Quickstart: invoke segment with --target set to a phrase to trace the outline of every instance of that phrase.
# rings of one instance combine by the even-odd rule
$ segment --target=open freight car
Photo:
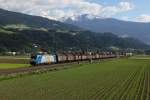
[[[89,60],[103,59],[114,58],[117,56],[111,53],[106,53],[106,52],[104,53],[99,54],[101,53],[92,53],[94,54],[87,53],[83,54],[81,53],[73,54],[75,53],[60,54],[53,55],[47,54],[37,54],[33,56],[31,56],[30,64],[33,66],[42,65],[54,64],[58,63],[62,63],[73,62],[84,61],[88,60],[91,61]]]

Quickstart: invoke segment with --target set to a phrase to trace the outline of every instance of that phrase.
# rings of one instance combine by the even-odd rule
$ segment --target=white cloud
[[[141,14],[143,15],[140,15],[136,17],[132,17],[126,16],[120,17],[120,20],[128,21],[137,22],[150,22],[150,15],[146,14]]]
[[[132,10],[134,7],[134,5],[128,2],[121,2],[119,3],[120,11],[125,11]]]
[[[143,15],[138,16],[136,19],[137,22],[150,22],[150,15],[146,14],[141,14]]]
[[[122,19],[120,20],[129,21],[130,19],[130,17],[125,16],[120,18]]]
[[[111,17],[111,16],[116,14],[119,13],[131,10],[134,8],[134,5],[129,3],[130,2],[120,2],[119,4],[115,6],[111,6],[105,7],[103,9],[103,15],[107,17]]]
[[[63,18],[70,18],[74,19],[79,16],[85,14],[90,16],[91,17],[110,17],[118,13],[124,12],[127,11],[132,10],[134,6],[131,3],[127,2],[121,2],[115,5],[105,6],[102,5],[97,3],[89,2],[85,0],[0,0],[0,8],[3,8],[11,11],[15,11],[29,14],[34,15],[42,16],[47,18],[59,20]]]

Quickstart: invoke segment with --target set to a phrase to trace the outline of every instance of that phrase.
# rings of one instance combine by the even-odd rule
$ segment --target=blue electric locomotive
[[[40,54],[36,54],[38,55],[31,56],[30,64],[33,66],[39,65],[43,65],[46,64],[44,65],[48,64],[52,64],[57,63],[57,59],[56,55]]]

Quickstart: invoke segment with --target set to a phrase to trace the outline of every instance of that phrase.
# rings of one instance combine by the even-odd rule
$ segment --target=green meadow
[[[29,57],[25,56],[0,56],[0,69],[5,69],[16,68],[25,67],[29,67],[30,66],[29,63]]]
[[[31,65],[27,64],[20,64],[8,63],[0,63],[0,69],[7,69],[14,68],[27,67]]]
[[[50,71],[45,73],[19,77],[0,81],[0,100],[150,100],[150,59],[138,59],[131,58],[127,59],[119,59],[107,60],[96,62],[92,64],[85,63],[87,64],[73,65],[73,67],[72,68],[55,71]]]

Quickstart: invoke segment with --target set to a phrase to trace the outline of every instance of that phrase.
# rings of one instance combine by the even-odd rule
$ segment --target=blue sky
[[[139,16],[139,21],[141,16],[141,20],[143,15],[144,17],[144,15],[147,16],[147,20],[145,18],[145,22],[146,21],[150,21],[150,0],[89,0],[87,1],[94,2],[108,6],[109,5],[115,5],[119,2],[128,2],[134,5],[134,8],[131,10],[126,12],[122,12],[114,15],[110,17],[116,18],[119,19],[127,18],[124,20],[136,21]],[[143,20],[144,22],[144,19]]]
[[[0,8],[6,9],[12,11],[20,12],[32,15],[35,15],[50,18],[48,19],[60,20],[64,19],[71,18],[74,20],[75,20],[80,16],[85,14],[88,15],[88,18],[115,18],[123,20],[133,21],[146,22],[150,22],[150,8],[149,3],[150,5],[150,0],[0,0]]]

